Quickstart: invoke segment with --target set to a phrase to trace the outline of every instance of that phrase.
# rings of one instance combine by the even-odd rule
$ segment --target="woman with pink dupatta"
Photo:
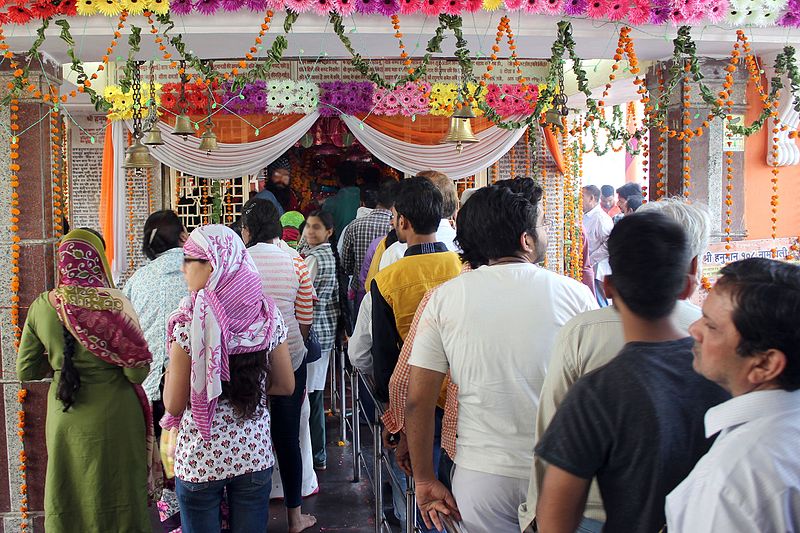
[[[58,287],[42,294],[30,306],[18,350],[17,371],[20,381],[41,379],[54,372],[48,396],[46,435],[48,457],[45,490],[45,528],[48,533],[74,532],[101,533],[116,531],[131,533],[148,533],[152,531],[148,510],[148,465],[152,455],[153,427],[149,404],[140,385],[148,375],[151,355],[130,303],[113,285],[101,238],[89,231],[81,229],[71,232],[62,239],[58,249]]]
[[[230,229],[221,225],[210,225],[194,229],[184,245],[184,274],[190,294],[170,318],[168,328],[170,362],[167,370],[163,397],[167,414],[160,424],[166,429],[178,428],[175,456],[176,493],[180,507],[182,533],[218,533],[221,529],[221,505],[223,497],[227,498],[231,533],[265,532],[267,527],[273,458],[268,395],[288,395],[295,389],[294,377],[286,341],[286,325],[272,300],[262,294],[261,278],[241,239]]]

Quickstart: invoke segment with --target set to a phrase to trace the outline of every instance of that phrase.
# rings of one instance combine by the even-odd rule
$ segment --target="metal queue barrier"
[[[397,489],[401,487],[400,482],[392,469],[388,454],[383,448],[381,419],[384,413],[381,403],[375,397],[368,379],[356,369],[348,367],[345,350],[337,350],[334,356],[336,360],[330,367],[331,403],[340,420],[341,441],[346,443],[348,430],[351,436],[353,459],[353,482],[359,482],[361,478],[362,466],[373,487],[375,527],[376,533],[394,533],[383,511],[383,495],[384,467],[390,483]],[[407,475],[407,485],[405,502],[406,510],[406,533],[417,533],[416,510],[416,502],[413,477]],[[371,456],[365,454],[361,445],[361,426],[362,414],[372,438],[373,447]],[[371,422],[361,397],[361,384],[374,404],[374,422]],[[348,412],[346,385],[349,377],[350,389],[350,408]]]

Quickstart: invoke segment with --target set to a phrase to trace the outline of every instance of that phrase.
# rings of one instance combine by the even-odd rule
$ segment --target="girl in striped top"
[[[321,347],[322,359],[309,364],[307,384],[311,409],[310,426],[315,468],[321,470],[326,468],[324,400],[324,391],[329,362],[333,356],[336,342],[343,339],[344,327],[350,316],[347,300],[346,287],[346,278],[340,267],[340,263],[336,247],[330,244],[334,231],[334,222],[331,213],[320,211],[314,211],[308,217],[303,234],[308,245],[303,252],[316,293],[313,328]]]
[[[313,287],[305,262],[298,256],[294,256],[279,246],[282,227],[278,211],[270,201],[257,198],[253,198],[244,205],[242,212],[242,237],[261,277],[264,294],[272,298],[283,316],[288,332],[288,342],[295,379],[295,390],[291,396],[271,398],[272,437],[283,487],[290,533],[300,532],[317,522],[314,516],[301,514],[303,471],[303,463],[299,439],[302,407],[306,384],[305,341],[308,337],[313,319]]]

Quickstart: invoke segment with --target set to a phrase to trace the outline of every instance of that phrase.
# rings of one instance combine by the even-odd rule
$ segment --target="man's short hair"
[[[502,187],[491,186],[478,189],[462,207],[459,213],[456,240],[462,251],[461,256],[462,261],[469,264],[473,269],[486,264],[491,260],[514,255],[520,252],[520,236],[526,232],[535,239],[538,213],[538,205],[532,203],[522,196]]]
[[[335,171],[338,181],[342,186],[347,187],[354,186],[357,181],[359,173],[357,165],[351,161],[342,161],[336,166]]]
[[[395,193],[397,185],[396,181],[392,179],[388,179],[379,184],[377,191],[377,203],[386,209],[390,209],[394,206],[395,200]]]
[[[711,232],[711,219],[707,206],[696,202],[689,203],[683,197],[671,197],[645,203],[636,213],[653,212],[659,212],[678,222],[687,234],[692,257],[701,257],[706,251],[709,244]]]
[[[642,189],[640,185],[636,183],[631,182],[625,184],[617,189],[616,191],[619,196],[627,200],[631,196],[637,195],[642,196]]]
[[[659,213],[645,212],[625,217],[615,225],[608,239],[609,262],[612,270],[611,280],[615,291],[630,311],[641,318],[654,320],[666,317],[671,313],[681,293],[686,286],[686,275],[692,258],[686,233],[678,223]]]
[[[593,185],[587,185],[581,188],[590,196],[596,200],[600,200],[600,190],[597,186]]]
[[[636,212],[643,204],[643,197],[640,195],[632,195],[627,198],[626,208],[632,211],[632,212]]]
[[[360,199],[363,206],[372,209],[376,208],[377,202],[378,192],[376,188],[372,187],[362,186],[360,192]]]
[[[770,349],[779,349],[786,355],[786,367],[777,379],[778,384],[785,390],[792,391],[800,389],[800,329],[797,324],[800,313],[800,266],[764,258],[749,258],[726,265],[720,271],[721,276],[714,287],[714,291],[722,291],[730,295],[734,305],[732,320],[740,336],[737,352],[742,357],[752,356]]]
[[[416,234],[423,235],[435,233],[441,220],[442,206],[442,195],[438,188],[428,179],[424,177],[417,176],[401,180],[397,186],[394,207],[398,214],[403,216],[408,220]]]
[[[543,195],[543,190],[533,178],[517,178],[515,179],[506,179],[495,182],[494,186],[508,189],[515,193],[520,194],[534,204],[537,206]]]
[[[423,177],[429,179],[439,190],[443,196],[442,213],[441,218],[452,218],[458,207],[458,196],[457,189],[454,182],[444,173],[432,170],[417,172],[417,176]]]
[[[614,195],[614,188],[610,185],[603,185],[601,188],[601,195],[606,198],[611,197]]]

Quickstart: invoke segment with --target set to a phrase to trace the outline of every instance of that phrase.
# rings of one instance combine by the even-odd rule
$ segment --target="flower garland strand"
[[[691,102],[689,79],[688,74],[684,79],[682,90],[683,89],[682,105],[683,109],[682,114],[682,123],[684,128],[684,132],[682,132],[684,145],[682,158],[683,194],[684,198],[689,198],[691,193],[691,141],[694,135],[690,128],[692,121],[690,110]],[[687,75],[691,64],[687,62],[685,66]]]
[[[62,219],[63,214],[62,207],[63,199],[61,181],[61,165],[62,161],[61,152],[61,118],[58,107],[56,104],[53,108],[50,114],[52,150],[52,194],[53,216],[53,228],[55,237],[60,238],[63,232]],[[56,97],[58,96],[56,88],[51,86],[50,93]]]
[[[18,225],[20,221],[19,196],[17,190],[19,186],[19,136],[19,100],[12,98],[10,106],[10,157],[11,213],[10,221],[11,245],[11,253],[12,273],[10,285],[11,293],[11,318],[15,347],[19,348],[19,342],[21,335],[21,331],[19,323],[20,315],[20,299],[19,295],[20,283],[20,238],[17,233],[19,229]],[[11,68],[18,68],[18,62],[12,61]]]
[[[19,469],[22,482],[19,489],[20,493],[20,505],[19,509],[21,514],[20,528],[23,532],[28,530],[29,526],[29,515],[27,477],[27,456],[24,447],[24,441],[26,422],[26,417],[24,408],[24,404],[27,394],[27,390],[21,387],[17,395],[17,400],[19,405],[18,414],[18,429],[17,434],[22,448],[19,453]]]
[[[778,162],[778,139],[777,133],[780,131],[780,121],[777,117],[773,117],[771,157],[772,175],[771,179],[772,187],[772,193],[770,202],[771,216],[771,237],[773,241],[777,238],[778,208],[779,202],[778,186],[779,184],[779,176],[780,170]],[[771,249],[772,258],[777,260],[777,249],[774,242]]]
[[[663,122],[657,126],[658,133],[657,158],[657,185],[656,198],[659,199],[667,195],[666,176],[665,172],[666,164],[665,154],[667,138],[666,139],[667,127]],[[663,70],[659,68],[657,74],[659,96],[659,100],[664,98],[665,91]]]

